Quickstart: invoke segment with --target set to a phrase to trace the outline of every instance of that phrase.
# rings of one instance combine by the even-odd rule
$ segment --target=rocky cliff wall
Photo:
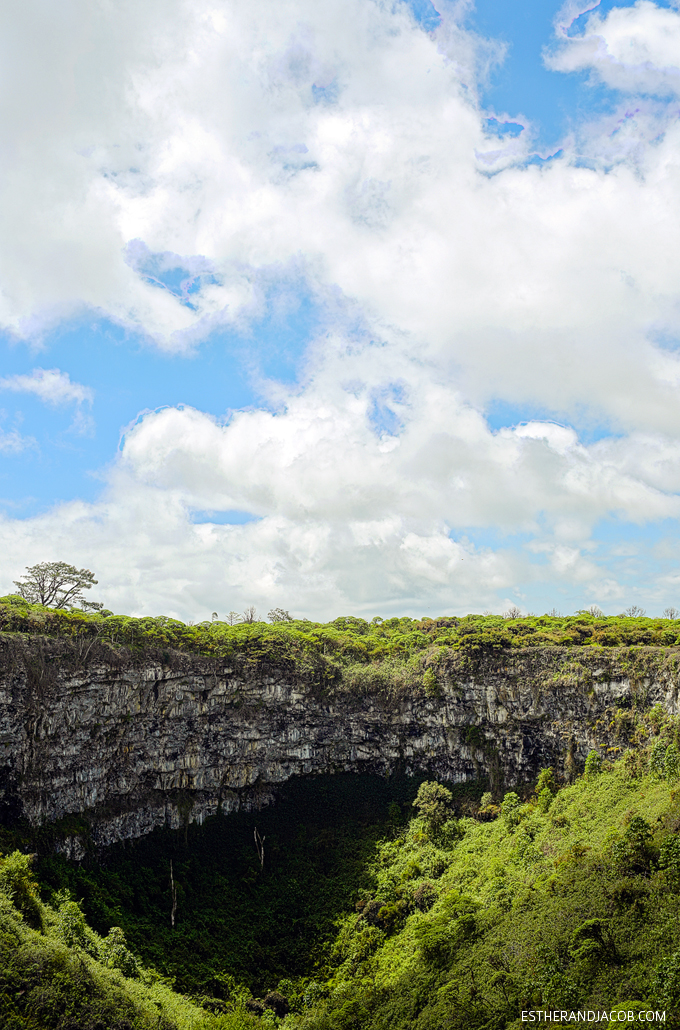
[[[258,806],[271,800],[276,786],[292,776],[353,770],[380,773],[423,770],[432,777],[457,782],[487,774],[498,791],[534,776],[543,765],[577,769],[592,747],[624,747],[631,708],[659,704],[677,714],[680,649],[533,648],[473,659],[457,653],[440,654],[424,684],[399,697],[384,691],[355,696],[338,685],[326,689],[264,664],[239,666],[188,654],[137,655],[96,644],[88,650],[66,640],[0,635],[0,801],[5,821],[24,816],[34,825],[82,812],[99,844],[142,835],[161,825],[178,826],[223,810]]]

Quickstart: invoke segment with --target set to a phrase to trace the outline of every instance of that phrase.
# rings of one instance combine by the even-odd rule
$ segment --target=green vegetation
[[[492,797],[487,784],[440,784],[421,778],[384,779],[350,774],[288,781],[274,807],[165,831],[97,853],[85,818],[71,817],[36,831],[21,824],[0,833],[0,1026],[15,1030],[239,1030],[278,1025],[286,1030],[516,1030],[522,1009],[666,1009],[668,1027],[680,1025],[680,721],[648,705],[642,689],[611,716],[620,748],[590,752],[582,775],[566,786],[552,769],[544,769],[536,782]],[[233,663],[245,674],[278,667],[324,689],[397,693],[416,687],[435,700],[441,688],[442,670],[465,664],[557,645],[610,651],[634,683],[645,681],[650,663],[662,664],[677,682],[677,624],[670,619],[567,617],[360,620],[345,617],[328,624],[294,621],[189,626],[167,619],[135,619],[48,608],[13,597],[0,599],[0,629],[6,637],[63,640],[39,660],[83,661],[91,653],[129,663],[153,658],[171,664],[191,654]],[[538,674],[555,686],[588,679],[590,662],[569,653],[561,665],[537,662]],[[77,837],[86,858],[72,864],[54,850],[63,836]]]
[[[81,837],[89,851],[83,864],[69,863],[53,851],[54,827],[32,832],[26,827],[0,831],[8,857],[0,862],[0,936],[6,941],[0,957],[0,1026],[67,1030],[120,1030],[152,1027],[233,1030],[259,1026],[288,1009],[294,990],[315,992],[314,972],[326,965],[338,918],[352,908],[359,891],[370,886],[370,866],[377,842],[409,812],[419,781],[344,774],[288,782],[277,805],[259,812],[216,818],[178,833],[167,831],[108,849],[101,863],[89,846],[88,827],[83,819],[66,819],[58,829]],[[171,928],[170,862],[177,891],[176,926]],[[264,841],[265,861],[261,869],[253,838],[255,825]],[[38,851],[34,861],[11,847]],[[475,796],[469,786],[456,792],[459,798]],[[23,949],[13,958],[19,933]],[[39,1007],[49,997],[50,1011]]]
[[[133,951],[173,980],[179,990],[196,997],[224,997],[224,971],[257,996],[275,988],[282,978],[310,976],[334,937],[336,920],[353,907],[358,891],[370,883],[369,867],[377,842],[408,814],[420,780],[408,777],[385,779],[357,774],[294,779],[281,786],[277,803],[258,812],[219,816],[177,832],[163,831],[107,849],[101,866],[89,843],[86,824],[69,828],[79,835],[90,857],[78,866],[50,852],[47,836],[30,844],[43,852],[35,870],[49,891],[66,887],[82,901],[89,923],[103,935],[111,925],[121,926]],[[177,891],[176,926],[171,926],[170,862]],[[264,842],[264,867],[260,862],[254,836],[255,828]],[[472,799],[475,787],[464,788]]]
[[[172,990],[154,970],[142,967],[129,951],[122,930],[114,926],[104,938],[89,928],[79,905],[64,890],[53,896],[52,906],[41,903],[30,866],[31,858],[17,851],[0,860],[0,1018],[3,1030],[134,1030],[228,1030],[247,1026],[253,1022],[244,1011],[216,1019]]]
[[[27,855],[15,853],[0,862],[0,1003],[5,1027],[75,1029],[156,1027],[213,1030],[276,1026],[289,1030],[434,1030],[520,1028],[522,1009],[667,1010],[666,1026],[680,1027],[680,792],[677,788],[680,723],[657,707],[632,713],[631,748],[615,762],[593,751],[582,776],[566,787],[546,768],[533,785],[507,792],[498,806],[481,784],[462,786],[346,775],[290,782],[279,804],[262,812],[216,818],[178,833],[165,832],[109,849],[102,864],[92,855],[78,866],[45,851],[31,870]],[[170,860],[178,890],[177,927],[170,928]],[[265,844],[264,870],[252,837],[255,826]]]
[[[520,1028],[522,1010],[666,1009],[668,1027],[680,1026],[680,795],[668,780],[647,770],[651,747],[644,747],[615,763],[594,764],[576,783],[553,792],[548,771],[524,801],[516,792],[506,794],[499,811],[486,795],[476,817],[449,818],[436,828],[424,813],[378,845],[372,867],[372,883],[339,925],[327,977],[320,985],[321,998],[311,1010],[302,1009],[285,1024],[304,1030],[438,1030],[442,1028]],[[678,728],[665,723],[662,739],[665,745]]]
[[[304,620],[235,623],[215,621],[191,625],[165,617],[136,618],[77,610],[60,610],[29,603],[18,594],[0,598],[0,632],[45,636],[77,641],[84,655],[89,647],[99,643],[134,656],[152,653],[162,660],[171,661],[173,653],[187,653],[240,663],[247,672],[264,666],[283,669],[323,686],[337,685],[359,694],[374,691],[397,694],[421,685],[430,696],[438,696],[437,668],[457,656],[473,662],[487,655],[530,648],[563,647],[576,648],[669,647],[680,646],[680,622],[673,619],[626,616],[602,617],[585,611],[571,617],[531,616],[514,618],[474,615],[416,620],[408,617],[366,620],[344,616],[325,624]]]

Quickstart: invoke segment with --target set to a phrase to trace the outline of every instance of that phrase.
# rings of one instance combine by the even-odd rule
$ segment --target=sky
[[[117,612],[198,621],[254,605],[262,617],[277,606],[298,617],[433,615],[506,610],[571,612],[595,604],[612,615],[636,603],[654,615],[680,601],[680,3],[508,0],[150,0],[25,2],[0,11],[0,591],[39,561],[63,561],[92,570],[99,581],[90,596]]]

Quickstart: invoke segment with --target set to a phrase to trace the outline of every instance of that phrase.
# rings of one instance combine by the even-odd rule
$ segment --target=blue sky
[[[561,74],[546,68],[542,53],[555,44],[554,21],[561,5],[532,0],[524,0],[520,3],[507,3],[502,0],[478,0],[470,17],[470,25],[481,34],[507,44],[507,55],[501,66],[492,75],[482,95],[484,103],[499,114],[508,114],[512,117],[523,115],[537,127],[536,146],[538,150],[550,151],[557,149],[572,127],[593,116],[615,109],[620,93],[593,79],[589,72]],[[598,4],[584,3],[583,8],[597,9],[603,15],[614,7],[632,7],[634,2],[603,0]],[[570,34],[574,35],[582,30],[590,9],[574,21]],[[668,3],[660,2],[655,6],[670,7]]]
[[[81,498],[93,501],[102,490],[102,472],[115,457],[123,431],[144,412],[168,406],[190,405],[225,419],[231,410],[263,402],[263,384],[270,379],[289,384],[296,380],[299,362],[318,319],[313,300],[301,285],[292,290],[285,284],[275,284],[265,299],[263,311],[244,328],[215,332],[189,353],[170,354],[160,351],[137,333],[126,330],[105,319],[85,320],[61,326],[41,341],[38,352],[6,336],[3,340],[2,376],[27,375],[36,367],[67,369],[71,379],[86,384],[95,392],[92,404],[87,406],[88,422],[83,428],[74,423],[73,405],[50,406],[29,395],[0,392],[4,426],[28,427],[37,444],[17,454],[3,455],[0,501],[8,511],[25,517],[43,511],[56,502]]]
[[[64,37],[80,5],[67,3],[66,17],[25,61],[35,61],[35,90],[18,109],[0,105],[10,159],[0,185],[5,245],[0,250],[0,505],[7,561],[5,590],[24,565],[56,557],[96,570],[108,607],[201,618],[203,609],[275,604],[306,614],[446,611],[560,608],[677,605],[678,440],[675,350],[657,344],[678,334],[671,210],[680,59],[672,57],[680,17],[674,4],[647,1],[564,7],[538,0],[381,4],[354,0],[349,22],[335,1],[323,12],[306,0],[286,0],[271,14],[204,1],[192,15],[173,2],[164,17],[160,3],[120,20],[108,49],[106,12],[89,12],[82,33]],[[25,39],[24,14],[7,17],[6,38]],[[235,29],[252,47],[230,52]],[[153,60],[141,44],[166,39]],[[201,17],[212,18],[213,36],[201,35]]]

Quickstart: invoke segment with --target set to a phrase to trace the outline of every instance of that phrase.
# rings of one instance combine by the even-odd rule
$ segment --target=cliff
[[[0,633],[0,803],[5,822],[24,816],[33,826],[81,813],[89,820],[94,840],[101,845],[144,834],[161,825],[177,826],[215,813],[268,804],[277,785],[292,776],[351,770],[383,774],[421,770],[438,779],[457,782],[487,774],[496,792],[535,776],[542,766],[553,765],[565,775],[574,774],[592,747],[625,748],[633,723],[630,710],[659,704],[677,714],[680,648],[535,647],[470,657],[452,651],[440,655],[420,685],[400,692],[381,689],[352,692],[341,683],[329,687],[262,662],[234,662],[173,652],[139,653],[96,643]],[[77,845],[67,845],[78,858]]]

